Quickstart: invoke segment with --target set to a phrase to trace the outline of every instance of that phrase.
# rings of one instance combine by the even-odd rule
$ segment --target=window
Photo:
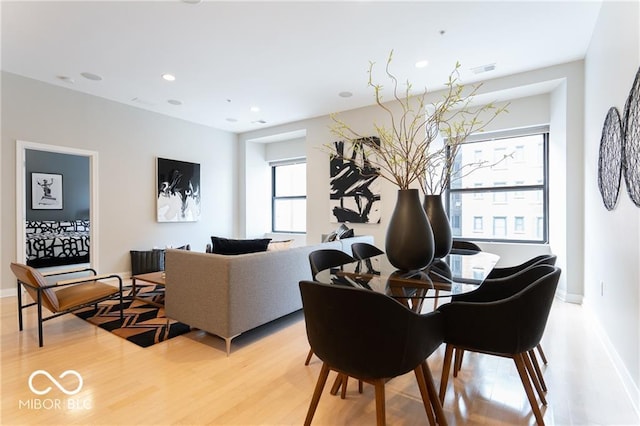
[[[493,202],[496,203],[506,203],[507,201],[507,192],[503,191],[494,191],[493,194]],[[493,186],[495,187],[506,186],[506,182],[494,182]]]
[[[306,232],[306,163],[302,162],[295,162],[293,163],[286,163],[272,164],[272,232],[279,232],[302,233]]]
[[[481,232],[483,229],[483,218],[480,216],[475,216],[473,219],[473,230],[476,232]]]
[[[459,163],[463,165],[475,162],[479,152],[491,153],[493,162],[501,161],[496,166],[479,168],[468,175],[456,180],[448,189],[449,195],[448,211],[450,218],[453,207],[451,200],[455,200],[455,212],[459,226],[452,229],[453,236],[467,239],[491,241],[548,242],[548,126],[537,128],[472,136],[458,151]],[[483,229],[482,217],[492,218],[492,228]],[[505,155],[507,160],[500,161]]]
[[[506,223],[507,223],[506,217],[502,216],[503,217],[494,217],[493,220],[493,235],[494,237],[503,238],[507,235]]]

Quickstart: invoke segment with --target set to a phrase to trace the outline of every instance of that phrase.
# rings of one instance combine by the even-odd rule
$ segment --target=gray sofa
[[[351,243],[356,242],[374,243],[372,236],[360,236],[336,241],[278,251],[270,251],[230,256],[181,250],[167,250],[165,256],[166,287],[165,310],[168,317],[218,336],[225,340],[227,354],[230,354],[231,340],[242,333],[293,312],[302,308],[298,285],[299,281],[311,279],[308,254],[314,250],[330,248],[343,250],[351,255]]]

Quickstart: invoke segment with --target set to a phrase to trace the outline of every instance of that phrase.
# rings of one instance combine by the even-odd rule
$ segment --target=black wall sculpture
[[[640,69],[639,67],[624,107],[624,116],[621,121],[617,108],[611,107],[608,112],[603,126],[600,144],[598,167],[598,185],[605,207],[609,210],[613,210],[616,204],[622,175],[624,176],[628,194],[635,205],[640,207]]]
[[[628,194],[636,206],[640,207],[640,67],[636,74],[634,82],[625,105],[624,118],[624,127],[623,168]]]

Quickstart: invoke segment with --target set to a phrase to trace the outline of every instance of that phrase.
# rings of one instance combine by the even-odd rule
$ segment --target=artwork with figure
[[[200,177],[200,164],[166,159],[157,158],[157,222],[189,222],[198,221],[200,217],[201,198]]]
[[[380,189],[379,170],[371,165],[366,156],[365,144],[380,144],[378,137],[370,137],[356,140],[347,145],[343,140],[334,142],[335,153],[330,155],[330,196],[331,222],[338,223],[380,223],[381,212],[380,199]]]
[[[61,174],[38,173],[32,173],[31,176],[32,184],[31,188],[32,204],[32,209],[62,209],[63,205],[62,190],[63,190]]]

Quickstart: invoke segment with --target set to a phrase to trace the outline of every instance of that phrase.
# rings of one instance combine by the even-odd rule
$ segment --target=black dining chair
[[[532,266],[540,264],[555,265],[556,260],[558,256],[551,254],[543,254],[534,257],[525,261],[520,264],[508,267],[502,267],[494,268],[489,274],[486,278],[487,279],[504,278],[519,272]]]
[[[501,278],[485,280],[479,288],[471,292],[452,296],[451,302],[490,302],[505,299],[521,291],[543,276],[549,269],[544,267],[540,268],[537,266],[547,265],[545,262],[540,264],[531,266],[505,278]],[[530,350],[529,355],[534,369],[544,391],[546,391],[546,385],[540,368],[535,356],[534,350]],[[454,358],[453,374],[456,378],[461,367],[463,354],[463,349],[456,349]],[[540,342],[537,346],[539,351],[542,351]]]
[[[312,279],[316,281],[316,275],[321,271],[340,266],[357,261],[355,259],[343,251],[335,249],[320,249],[312,252],[308,255],[311,271]]]
[[[367,290],[305,281],[300,281],[300,288],[307,334],[311,347],[323,363],[304,424],[310,425],[316,410],[330,370],[371,383],[375,386],[377,425],[385,425],[385,382],[413,370],[430,424],[447,425],[434,385],[426,358],[442,344],[443,323],[439,311],[419,316],[394,299],[383,294]]]
[[[321,250],[316,250],[310,253],[308,257],[311,271],[312,279],[316,282],[316,277],[319,272],[327,269],[334,268],[350,263],[355,262],[356,260],[343,251],[335,249],[319,249]],[[313,355],[313,351],[311,348],[305,361],[305,365],[309,365],[310,362]]]
[[[356,242],[351,245],[352,252],[354,258],[358,260],[362,260],[366,259],[383,254],[385,252],[373,245],[368,243],[362,242]]]
[[[467,251],[482,251],[482,249],[476,244],[470,241],[466,240],[457,239],[453,239],[452,246],[452,250],[453,252],[462,250]]]
[[[536,265],[548,265],[555,266],[557,256],[552,254],[543,254],[534,257],[520,264],[514,266],[498,268],[495,268],[490,272],[485,281],[488,280],[507,277]],[[548,361],[540,343],[537,348],[536,348],[544,365],[548,364]]]
[[[532,382],[543,404],[546,405],[546,400],[530,361],[528,354],[539,343],[544,331],[553,301],[560,274],[560,269],[550,265],[541,265],[534,268],[542,268],[535,273],[542,273],[541,277],[512,296],[495,301],[485,302],[453,302],[440,306],[437,310],[444,315],[444,341],[446,345],[439,395],[441,403],[444,403],[451,363],[454,350],[458,349],[511,358],[515,364],[537,423],[544,426],[542,414],[532,387]]]

